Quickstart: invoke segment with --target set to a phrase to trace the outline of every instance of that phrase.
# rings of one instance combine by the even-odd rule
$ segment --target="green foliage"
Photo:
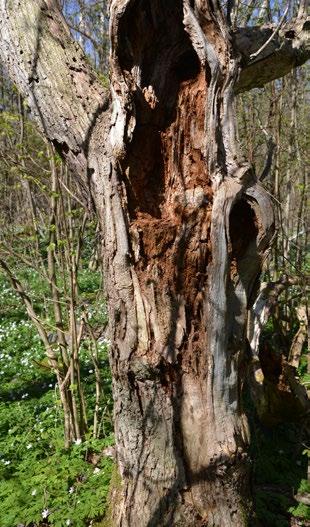
[[[307,389],[309,389],[310,385],[310,375],[307,370],[308,364],[308,360],[307,349],[304,349],[304,352],[301,358],[298,370],[298,372],[300,376],[302,384],[304,384]]]
[[[84,527],[94,520],[101,518],[105,512],[109,483],[113,466],[112,460],[102,454],[103,449],[113,443],[111,412],[112,403],[111,388],[111,378],[107,357],[107,342],[102,338],[99,342],[100,366],[103,379],[103,397],[101,403],[102,426],[100,439],[92,439],[92,427],[82,444],[74,444],[66,451],[63,446],[63,418],[59,395],[54,376],[47,363],[44,349],[34,328],[28,320],[18,297],[11,291],[5,278],[0,275],[0,474],[0,527],[39,526],[46,517],[51,527],[64,527],[68,525]],[[90,409],[94,403],[94,373],[86,344],[81,351],[81,365],[87,388],[86,399]],[[20,269],[20,275],[29,281],[32,295],[39,306],[42,301],[44,283],[25,269]],[[99,279],[97,274],[86,271],[81,275],[81,286],[86,294],[95,293],[98,288]],[[96,314],[94,309],[94,317],[104,318]]]
[[[111,437],[100,441],[100,446],[90,439],[81,445],[74,445],[68,452],[61,449],[62,439],[57,428],[49,428],[46,432],[41,434],[42,442],[46,443],[44,447],[31,443],[18,445],[19,441],[15,439],[20,451],[20,461],[12,460],[9,465],[2,464],[0,471],[1,479],[0,487],[1,511],[1,527],[9,527],[21,523],[39,523],[45,515],[43,511],[48,511],[48,517],[50,524],[56,527],[61,527],[69,524],[78,527],[84,527],[87,521],[100,516],[104,513],[106,499],[112,467],[112,461],[106,457],[95,467],[87,461],[87,453],[97,451],[111,442]],[[43,419],[39,425],[49,427],[48,423]],[[47,448],[50,455],[45,454]]]
[[[252,431],[251,444],[251,453],[253,461],[255,497],[255,510],[258,518],[264,527],[290,527],[290,515],[305,519],[309,519],[310,507],[298,504],[294,497],[298,493],[309,492],[309,485],[304,478],[307,474],[308,461],[307,454],[300,444],[300,427],[292,424],[279,425],[271,429],[262,426],[253,416],[251,422]]]
[[[301,518],[305,520],[310,520],[310,507],[302,503],[300,503],[295,507],[290,508],[290,512],[296,517]]]
[[[98,75],[98,77],[102,84],[105,88],[109,88],[109,80],[108,75],[104,74],[103,74],[99,72]]]

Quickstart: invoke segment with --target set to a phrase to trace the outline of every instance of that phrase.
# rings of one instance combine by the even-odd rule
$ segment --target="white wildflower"
[[[74,441],[74,442],[76,445],[80,445],[82,442],[81,438],[79,438]]]
[[[70,494],[74,493],[74,489],[75,490],[73,486],[71,487],[70,488],[68,492],[70,493],[68,494]]]
[[[33,446],[30,442],[26,447],[28,450],[32,448],[32,446]]]
[[[36,488],[35,490],[34,488],[31,493],[32,496],[35,496],[37,492]]]
[[[45,519],[48,517],[50,513],[49,509],[44,509],[42,512],[42,518]]]
[[[93,472],[95,474],[101,473],[100,472],[100,468],[96,467]]]

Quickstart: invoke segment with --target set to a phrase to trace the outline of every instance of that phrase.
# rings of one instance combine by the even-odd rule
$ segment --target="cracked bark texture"
[[[66,159],[79,180],[86,199],[93,195],[102,228],[104,261],[109,310],[117,451],[123,483],[122,500],[115,513],[115,524],[123,527],[190,526],[239,527],[247,525],[251,514],[247,422],[242,405],[242,390],[247,368],[246,349],[246,323],[248,312],[255,298],[259,274],[273,235],[274,223],[272,207],[268,196],[257,182],[251,166],[240,159],[235,139],[234,92],[258,86],[308,58],[306,26],[298,34],[280,35],[264,49],[264,60],[269,62],[262,74],[261,61],[249,58],[268,37],[264,29],[254,28],[231,35],[218,3],[211,0],[112,0],[111,5],[111,96],[102,88],[79,47],[72,39],[54,0],[0,0],[0,55],[11,76],[28,100],[34,115],[46,135]],[[291,58],[280,64],[277,53],[283,45]]]

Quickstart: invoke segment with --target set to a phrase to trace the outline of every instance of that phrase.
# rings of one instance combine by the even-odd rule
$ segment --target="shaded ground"
[[[306,501],[310,491],[310,486],[307,480],[308,460],[307,451],[306,434],[301,424],[282,424],[269,428],[262,425],[253,415],[250,420],[251,426],[251,453],[253,461],[253,479],[255,503],[255,511],[261,527],[308,527],[310,523],[310,507],[305,503],[300,500]]]

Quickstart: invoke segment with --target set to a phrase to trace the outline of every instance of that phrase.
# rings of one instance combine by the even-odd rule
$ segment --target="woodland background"
[[[109,490],[111,478],[115,486],[118,479],[113,460],[113,430],[111,380],[108,363],[109,342],[106,333],[107,316],[104,307],[104,278],[99,264],[100,236],[91,202],[86,207],[72,174],[68,172],[57,153],[45,141],[31,120],[27,106],[1,67],[0,72],[0,507],[0,527],[51,525],[55,527],[71,526],[108,525]],[[253,165],[263,185],[272,197],[277,214],[277,233],[265,268],[263,290],[270,300],[260,340],[260,354],[264,376],[264,388],[268,394],[268,406],[257,408],[249,395],[248,402],[252,431],[253,482],[257,515],[263,526],[310,525],[310,486],[307,476],[309,454],[309,426],[302,405],[294,393],[295,385],[284,382],[286,367],[300,380],[302,393],[310,387],[310,362],[307,353],[307,287],[309,271],[309,223],[307,217],[307,171],[309,164],[309,66],[304,66],[260,89],[238,96],[237,107],[240,143],[245,156]],[[76,39],[84,49],[104,85],[108,85],[108,18],[106,1],[84,0],[64,0],[62,4],[64,14]],[[250,0],[237,3],[234,24],[238,26],[277,22],[286,10],[288,19],[292,14],[284,2]]]

